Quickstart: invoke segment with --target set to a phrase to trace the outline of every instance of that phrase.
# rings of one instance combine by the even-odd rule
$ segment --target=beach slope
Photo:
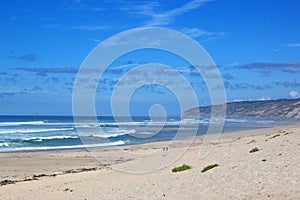
[[[217,143],[203,143],[203,137],[197,137],[192,145],[183,156],[170,165],[160,170],[149,173],[138,174],[126,173],[114,170],[115,166],[128,167],[132,170],[141,164],[144,155],[153,151],[161,151],[161,156],[155,158],[159,161],[167,158],[169,154],[164,154],[163,149],[166,142],[160,142],[141,145],[122,147],[122,151],[131,151],[135,153],[128,157],[120,156],[120,149],[100,149],[100,161],[96,160],[88,153],[84,151],[78,152],[49,152],[27,153],[6,153],[0,154],[1,163],[0,167],[1,175],[0,200],[15,199],[78,199],[82,200],[103,199],[230,199],[300,199],[300,125],[294,125],[286,126],[256,130],[242,131],[223,134]],[[172,169],[184,164],[191,165],[191,169],[173,174]],[[205,172],[201,172],[205,167],[215,164],[219,165]],[[183,148],[179,141],[177,145],[173,145],[170,150]],[[206,156],[202,156],[204,152],[210,152]],[[153,163],[143,163],[150,167]]]

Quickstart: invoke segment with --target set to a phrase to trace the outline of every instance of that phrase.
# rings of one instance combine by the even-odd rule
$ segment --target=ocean
[[[83,149],[87,147],[102,148],[114,146],[121,146],[171,140],[175,137],[180,124],[184,126],[187,132],[197,130],[197,135],[205,135],[211,119],[182,119],[179,117],[168,117],[165,122],[156,121],[154,122],[148,117],[133,117],[133,122],[123,121],[121,129],[115,122],[113,117],[98,117],[98,124],[93,123],[88,117],[82,118],[79,124],[75,127],[74,121],[72,116],[0,116],[0,152],[40,151],[51,151],[74,150]],[[270,120],[253,120],[231,119],[226,119],[223,132],[251,129],[260,128],[271,127],[285,122],[278,122]],[[163,125],[163,128],[156,133],[158,134],[152,134],[155,129]],[[84,129],[84,135],[79,135],[77,129]],[[98,134],[99,126],[101,127],[102,133]],[[81,141],[89,141],[84,143]]]

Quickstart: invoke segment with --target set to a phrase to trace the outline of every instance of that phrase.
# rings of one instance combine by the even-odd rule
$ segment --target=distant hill
[[[249,119],[253,118],[258,119],[272,119],[276,120],[285,119],[293,119],[300,120],[300,98],[298,99],[285,99],[273,100],[257,101],[253,101],[231,102],[227,103],[226,112],[226,118],[232,118]],[[199,107],[193,108],[188,110],[181,115],[184,117],[195,117],[199,115],[199,109],[200,111],[200,117],[210,117],[211,106],[205,106],[203,107]],[[217,110],[222,108],[222,106],[216,106]]]

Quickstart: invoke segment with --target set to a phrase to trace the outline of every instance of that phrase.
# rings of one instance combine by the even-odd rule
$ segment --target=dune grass
[[[182,166],[176,167],[172,169],[172,172],[179,172],[187,170],[192,169],[192,166],[184,164]]]
[[[280,136],[280,134],[277,134],[271,137],[272,139]]]
[[[66,188],[62,191],[66,192],[70,191],[68,192],[73,192],[73,190],[68,188]]]
[[[249,142],[246,144],[256,143],[256,140],[253,140]]]
[[[209,165],[202,169],[201,172],[202,173],[214,168],[220,166],[217,164],[212,164],[214,165]]]
[[[252,149],[248,152],[250,153],[253,153],[258,151],[260,150],[256,147]]]

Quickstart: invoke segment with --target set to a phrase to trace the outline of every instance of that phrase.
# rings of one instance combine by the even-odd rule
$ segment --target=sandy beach
[[[144,145],[126,146],[116,149],[101,149],[96,151],[98,159],[86,151],[52,152],[0,153],[0,168],[1,174],[0,199],[6,200],[13,199],[78,199],[82,200],[101,199],[208,199],[300,199],[300,125],[295,125],[270,128],[226,133],[221,136],[217,142],[205,142],[204,137],[197,137],[181,157],[172,162],[172,152],[185,151],[185,141],[178,141],[170,145],[166,142],[149,143]],[[173,174],[172,169],[184,164],[190,165],[192,169]],[[216,164],[220,165],[203,173],[201,171],[204,167]],[[143,169],[153,171],[146,173],[131,173],[136,169]],[[162,169],[157,170],[157,163],[162,164]],[[168,146],[168,152],[163,151],[164,146]],[[249,152],[256,147],[258,151],[251,153]],[[163,165],[168,162],[172,163],[167,166]]]

